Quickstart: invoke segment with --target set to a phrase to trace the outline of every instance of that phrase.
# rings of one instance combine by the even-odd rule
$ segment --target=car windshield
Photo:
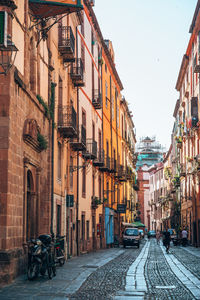
[[[126,230],[125,231],[125,235],[130,236],[137,236],[138,234],[138,229],[128,229]]]

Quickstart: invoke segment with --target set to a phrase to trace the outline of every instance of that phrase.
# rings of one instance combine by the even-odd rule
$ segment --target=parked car
[[[139,231],[141,238],[144,238],[144,231],[141,229],[139,229]]]
[[[147,235],[148,237],[149,238],[156,237],[156,233],[155,230],[150,230]]]
[[[138,229],[136,228],[127,228],[124,230],[123,239],[123,245],[125,249],[127,245],[128,246],[137,246],[138,249],[140,245],[140,234]]]

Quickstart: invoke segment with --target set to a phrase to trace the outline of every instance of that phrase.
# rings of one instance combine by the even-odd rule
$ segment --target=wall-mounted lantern
[[[6,75],[13,65],[15,60],[16,56],[18,50],[14,44],[11,39],[11,37],[8,33],[8,15],[6,11],[0,11],[0,74],[2,74]]]
[[[2,74],[6,75],[12,67],[14,64],[14,63],[16,56],[18,50],[12,41],[10,37],[11,36],[7,36],[7,46],[1,45],[0,46],[0,74]]]

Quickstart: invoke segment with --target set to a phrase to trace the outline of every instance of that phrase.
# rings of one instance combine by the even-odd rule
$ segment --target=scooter
[[[38,277],[38,276],[41,272],[41,275],[45,275],[47,267],[47,258],[46,260],[47,255],[47,251],[46,247],[43,247],[42,242],[42,241],[38,239],[32,239],[27,242],[28,246],[28,265],[27,276],[29,280],[32,280]]]

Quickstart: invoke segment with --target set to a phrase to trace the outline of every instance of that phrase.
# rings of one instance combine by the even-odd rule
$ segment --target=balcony
[[[74,86],[79,87],[80,87],[84,86],[83,65],[82,60],[79,58],[74,61],[76,62],[72,62],[71,66],[70,73],[71,78],[74,85]]]
[[[186,175],[186,165],[185,164],[181,164],[180,167],[180,175],[181,177],[185,177]]]
[[[104,166],[104,150],[99,150],[97,153],[97,158],[93,161],[93,165],[96,166],[100,167]]]
[[[93,159],[97,158],[97,142],[92,139],[87,139],[86,142],[86,149],[82,154],[82,156],[86,159]]]
[[[99,205],[103,204],[102,203],[101,199],[97,197],[92,196],[91,199],[91,203],[92,209],[97,209]]]
[[[102,96],[99,91],[98,88],[97,90],[93,90],[93,92],[92,103],[95,109],[101,109],[102,107]]]
[[[86,130],[84,126],[82,125],[81,125],[78,132],[77,138],[73,139],[71,139],[70,143],[71,147],[73,150],[74,151],[85,151],[86,149]]]
[[[74,62],[75,60],[75,39],[74,35],[70,26],[61,26],[60,24],[59,28],[59,32],[58,47],[61,54],[63,58],[63,62]]]
[[[125,169],[123,165],[119,165],[118,168],[118,175],[119,181],[123,182],[127,181],[127,178]]]
[[[139,191],[139,184],[137,180],[136,179],[133,185],[133,187],[135,191]]]
[[[77,127],[76,112],[73,106],[59,106],[58,109],[58,129],[61,134],[63,137],[64,138],[77,137]]]
[[[110,173],[116,173],[117,171],[117,162],[113,157],[110,162]]]
[[[109,172],[110,170],[110,157],[106,155],[104,155],[104,162],[103,166],[100,166],[100,170],[102,171]]]

